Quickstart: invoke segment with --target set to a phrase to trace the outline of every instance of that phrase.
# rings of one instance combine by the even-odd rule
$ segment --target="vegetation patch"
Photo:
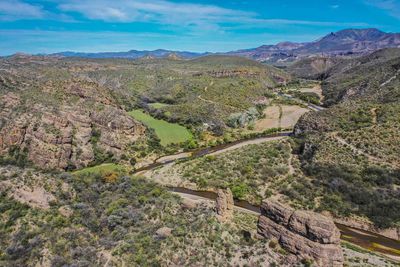
[[[189,130],[182,126],[178,124],[171,123],[161,120],[156,119],[140,110],[134,110],[128,113],[135,119],[141,122],[150,128],[154,129],[156,134],[159,138],[162,145],[165,146],[170,144],[174,144],[183,143],[190,140],[193,137]]]
[[[97,174],[101,174],[114,172],[119,173],[126,173],[126,168],[123,166],[117,164],[111,163],[105,163],[107,164],[103,164],[92,167],[89,167],[76,171],[73,172],[74,175],[82,175]]]
[[[153,108],[157,109],[161,109],[165,107],[169,107],[170,105],[171,104],[167,104],[158,102],[157,103],[153,103],[147,104]]]
[[[216,189],[229,187],[232,191],[235,198],[248,200],[257,203],[262,199],[269,196],[270,192],[269,187],[277,182],[281,178],[289,174],[288,162],[291,151],[288,141],[276,141],[254,145],[250,145],[221,154],[207,156],[194,160],[181,163],[176,166],[183,179],[195,183],[200,189]]]
[[[278,258],[269,251],[264,240],[256,240],[251,237],[256,230],[256,217],[248,214],[235,213],[231,224],[220,224],[216,219],[214,210],[203,203],[192,209],[183,209],[180,197],[170,193],[164,188],[140,178],[118,175],[113,182],[105,181],[102,177],[89,173],[82,173],[78,175],[60,174],[55,178],[50,175],[34,173],[40,176],[40,181],[62,182],[68,184],[68,190],[63,190],[61,186],[48,188],[57,199],[48,210],[37,209],[21,204],[0,191],[0,266],[41,266],[45,261],[50,266],[174,266],[210,266],[233,265],[239,261],[248,262],[250,258],[254,266],[258,266],[266,257],[271,261]],[[159,230],[169,228],[171,233],[163,235]]]

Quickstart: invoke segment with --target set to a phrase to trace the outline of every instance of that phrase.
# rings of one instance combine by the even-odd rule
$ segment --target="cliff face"
[[[124,153],[128,158],[132,153],[126,148],[145,136],[145,127],[131,118],[123,109],[112,87],[89,78],[80,72],[87,71],[98,72],[103,69],[108,70],[114,68],[106,64],[66,61],[54,58],[20,55],[0,59],[0,160],[4,163],[22,166],[28,163],[43,169],[53,169],[62,170],[80,168],[93,164],[101,163],[112,158],[118,160]]]
[[[15,113],[15,107],[22,106],[21,100],[16,94],[7,94],[0,98],[2,125],[0,129],[0,155],[5,156],[10,154],[14,157],[24,157],[35,165],[45,169],[61,169],[85,167],[96,159],[96,154],[101,153],[111,157],[118,158],[122,155],[124,148],[135,141],[144,134],[145,128],[130,117],[123,111],[114,106],[104,105],[101,110],[88,110],[79,105],[62,105],[55,110],[41,105],[35,105],[27,111]]]
[[[340,232],[331,220],[319,214],[311,212],[305,211],[294,210],[288,207],[284,206],[277,202],[269,200],[265,200],[262,204],[261,209],[261,214],[258,224],[258,232],[263,236],[270,239],[275,239],[279,242],[281,246],[301,259],[312,260],[318,266],[343,266],[343,257],[340,245]]]

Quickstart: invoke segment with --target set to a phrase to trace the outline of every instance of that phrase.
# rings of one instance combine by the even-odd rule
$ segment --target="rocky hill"
[[[0,152],[3,162],[15,163],[21,166],[30,163],[45,169],[71,169],[84,167],[90,164],[99,163],[107,159],[119,159],[126,151],[127,146],[134,143],[145,136],[145,127],[128,116],[115,99],[109,89],[96,83],[75,75],[74,68],[55,59],[24,56],[17,56],[12,58],[2,59],[0,63],[2,68],[0,75],[1,86],[0,91],[1,122],[0,127]]]
[[[346,60],[346,59],[335,57],[319,56],[312,57],[301,59],[287,67],[286,71],[287,71],[296,77],[306,79],[322,80],[327,76],[327,72],[333,67],[339,63]]]
[[[318,113],[310,113],[304,116],[296,126],[295,133],[302,140],[301,155],[304,172],[314,178],[315,185],[322,188],[326,194],[323,198],[330,210],[336,213],[343,214],[355,213],[367,217],[380,227],[397,226],[400,219],[397,211],[400,207],[398,186],[400,182],[400,163],[398,159],[400,137],[399,133],[400,95],[399,87],[400,79],[399,73],[400,59],[399,49],[384,50],[356,59],[344,61],[331,68],[326,74],[327,78],[323,80],[322,85],[325,102],[330,108]]]

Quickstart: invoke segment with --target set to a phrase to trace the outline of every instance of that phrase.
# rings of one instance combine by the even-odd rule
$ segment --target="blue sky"
[[[400,0],[244,0],[203,0],[199,1],[183,0],[24,0],[0,0],[0,55],[8,55],[16,52],[37,53],[49,53],[63,51],[78,51],[89,52],[106,51],[149,50],[160,48],[175,50],[202,51],[227,51],[255,47],[265,44],[272,44],[282,41],[312,41],[330,32],[346,28],[368,28],[373,27],[390,32],[400,32]]]

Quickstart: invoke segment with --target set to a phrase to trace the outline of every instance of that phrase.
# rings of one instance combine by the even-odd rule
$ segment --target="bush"
[[[230,187],[234,198],[239,199],[243,199],[247,194],[250,190],[248,186],[244,183],[239,183],[241,184],[237,184],[233,185]]]

